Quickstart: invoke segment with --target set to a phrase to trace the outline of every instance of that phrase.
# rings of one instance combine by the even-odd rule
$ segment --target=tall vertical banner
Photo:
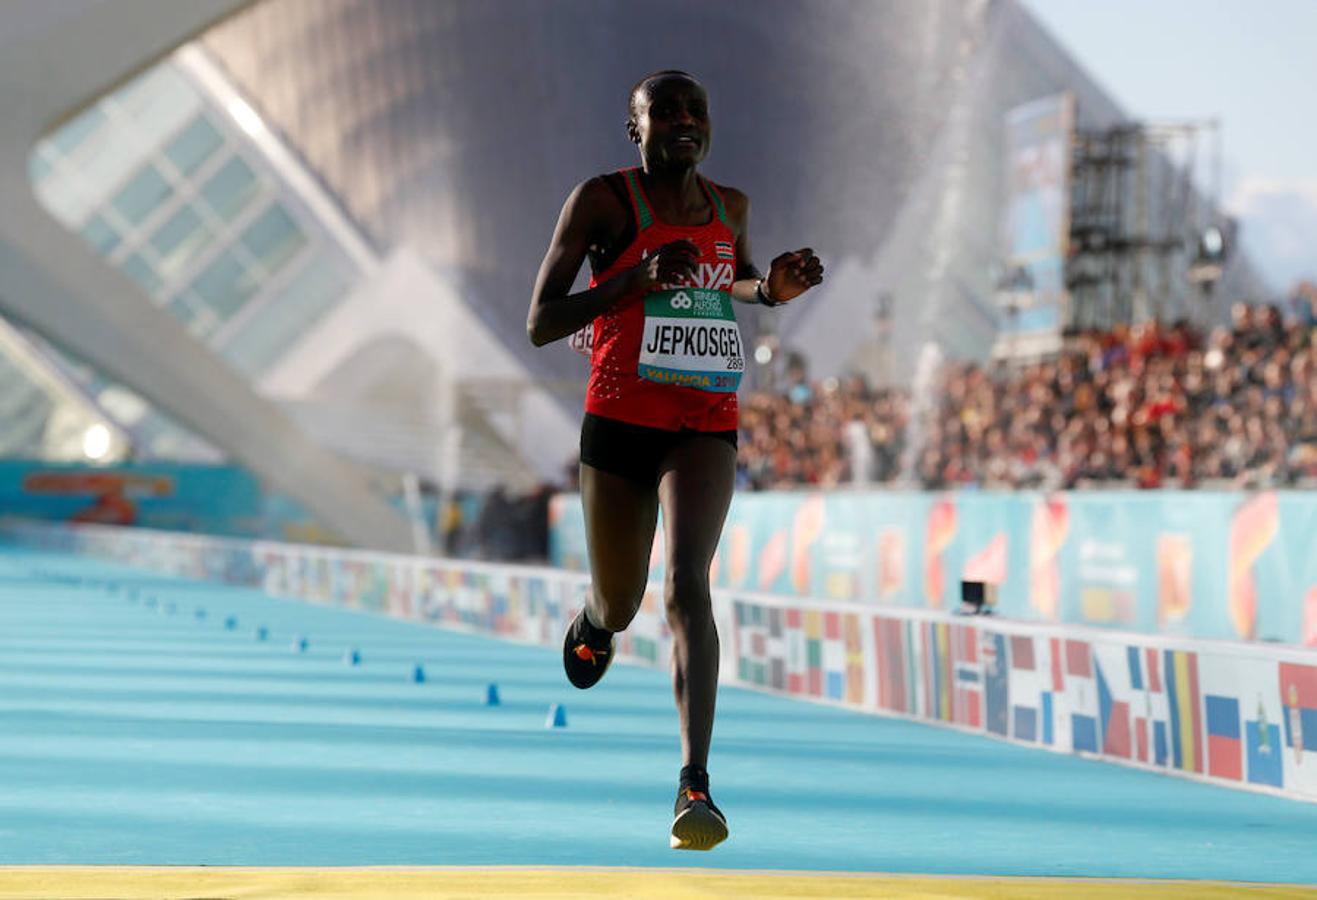
[[[1003,254],[1007,269],[999,290],[999,328],[993,355],[1000,358],[1030,357],[1059,349],[1065,304],[1064,269],[1069,237],[1070,167],[1074,111],[1073,96],[1063,93],[1018,106],[1007,113],[1005,125],[1007,202],[1003,227]]]

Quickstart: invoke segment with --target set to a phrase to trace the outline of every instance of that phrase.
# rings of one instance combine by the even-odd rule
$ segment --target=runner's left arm
[[[749,199],[743,192],[733,188],[721,188],[731,224],[736,236],[737,274],[730,295],[737,301],[755,304],[762,302],[757,289],[762,278],[769,296],[780,304],[794,299],[823,281],[823,264],[809,247],[781,254],[773,259],[768,275],[764,276],[753,262],[748,231]]]

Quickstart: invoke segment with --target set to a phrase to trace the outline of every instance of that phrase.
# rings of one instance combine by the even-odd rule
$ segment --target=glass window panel
[[[228,250],[206,268],[193,283],[191,289],[204,304],[216,314],[221,322],[229,319],[249,300],[256,290],[256,279],[234,254],[232,250]]]
[[[204,115],[197,118],[169,143],[165,151],[167,157],[183,175],[191,175],[223,144],[223,138]]]
[[[102,256],[108,255],[120,242],[120,236],[110,224],[100,215],[96,214],[92,216],[81,231],[82,237]]]
[[[201,191],[201,195],[219,217],[227,221],[232,221],[256,195],[260,186],[253,171],[241,158],[235,156],[207,181]]]
[[[201,108],[202,102],[198,93],[170,63],[166,62],[154,67],[112,96],[125,114],[134,121],[136,138],[148,146],[157,147],[163,142],[165,135],[172,134]]]
[[[160,257],[160,268],[165,277],[174,277],[213,239],[213,232],[205,226],[200,216],[190,207],[185,206],[168,219],[153,235],[150,242]]]
[[[172,194],[173,190],[169,183],[154,165],[146,164],[118,193],[112,202],[116,211],[133,225],[139,225]]]
[[[38,183],[35,192],[42,205],[69,230],[77,229],[77,223],[86,219],[96,204],[82,189],[82,183],[75,179],[57,174]]]
[[[50,135],[51,144],[62,154],[70,154],[100,128],[107,118],[98,106],[91,106]]]
[[[35,151],[29,155],[29,179],[34,185],[39,184],[51,174],[52,164],[48,155],[42,148],[47,142],[42,142]]]
[[[338,260],[315,253],[307,258],[296,276],[255,315],[246,320],[226,343],[223,353],[237,368],[252,375],[259,374],[308,334],[312,327],[344,297],[350,287],[352,276]]]
[[[146,154],[131,138],[131,131],[121,128],[109,128],[95,144],[94,152],[79,154],[79,158],[65,166],[62,174],[54,180],[77,181],[94,204],[104,203],[115,189],[126,181],[146,160]]]
[[[283,207],[275,202],[245,230],[241,239],[245,247],[271,272],[276,271],[307,242],[296,223]]]
[[[188,332],[199,339],[204,339],[217,328],[218,321],[215,315],[191,294],[182,294],[171,301],[167,308],[185,327]]]
[[[134,253],[132,256],[128,257],[120,267],[122,272],[127,275],[153,297],[157,297],[163,282],[158,273],[138,254]]]

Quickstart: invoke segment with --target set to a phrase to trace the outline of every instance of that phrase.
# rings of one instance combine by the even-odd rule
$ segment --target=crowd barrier
[[[1132,634],[1068,625],[1025,623],[993,617],[960,617],[937,611],[882,608],[846,601],[717,590],[714,605],[722,640],[723,681],[809,700],[953,727],[999,739],[1297,799],[1317,801],[1317,654],[1303,648]],[[175,575],[245,585],[284,597],[359,609],[554,647],[587,590],[586,576],[560,570],[433,559],[97,526],[61,526],[10,521],[0,534],[35,548],[92,555]],[[665,668],[671,651],[660,586],[653,584],[632,627],[619,638],[620,660]]]
[[[734,497],[711,573],[716,588],[853,601],[874,608],[952,609],[958,604],[961,579],[998,584],[1000,613],[1018,620],[1087,625],[1179,637],[1260,640],[1317,647],[1317,492],[1104,491],[1049,494],[968,492],[841,492],[739,493]],[[550,561],[561,568],[584,569],[588,558],[579,495],[559,495],[551,504]],[[662,580],[663,557],[661,528],[651,558],[651,580]]]

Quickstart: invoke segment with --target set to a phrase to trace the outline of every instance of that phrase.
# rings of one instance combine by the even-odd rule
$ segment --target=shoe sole
[[[672,849],[708,851],[726,839],[729,833],[726,823],[705,804],[697,801],[687,808],[674,822],[671,830],[670,845]]]
[[[577,689],[586,690],[597,684],[603,677],[612,663],[616,648],[616,640],[611,641],[606,659],[602,668],[596,673],[594,678],[586,683],[578,683],[572,676],[571,668],[572,664],[572,655],[569,643],[574,619],[564,634],[564,646],[563,650],[564,662],[564,671],[569,682]]]

